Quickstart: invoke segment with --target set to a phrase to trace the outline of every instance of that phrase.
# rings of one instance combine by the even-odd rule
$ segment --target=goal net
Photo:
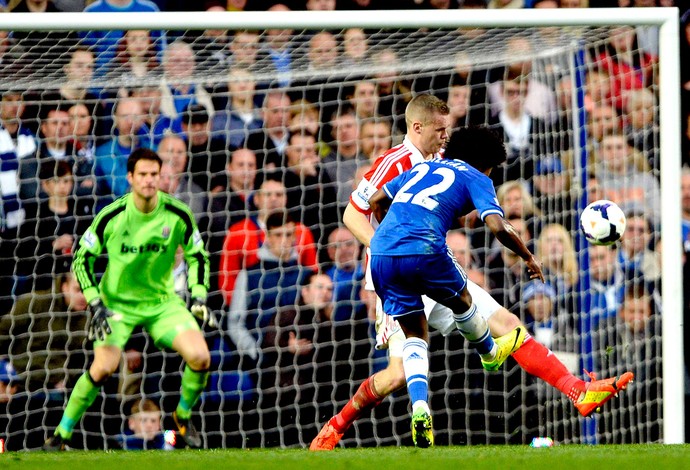
[[[295,14],[165,14],[145,16],[52,15],[6,15],[0,18],[0,138],[2,210],[0,354],[0,434],[9,450],[37,448],[55,428],[74,383],[92,361],[92,344],[85,339],[86,307],[68,272],[75,245],[98,211],[129,190],[124,161],[135,147],[153,148],[162,156],[161,187],[190,205],[211,256],[210,305],[220,320],[219,329],[204,328],[212,359],[210,380],[192,416],[208,447],[307,447],[322,425],[348,401],[364,378],[387,365],[386,352],[374,350],[373,298],[361,288],[363,251],[350,233],[339,229],[350,192],[378,155],[404,139],[406,103],[418,93],[431,93],[449,102],[453,128],[477,124],[495,129],[506,142],[508,162],[492,174],[504,212],[544,264],[547,284],[530,281],[523,264],[481,228],[457,227],[448,242],[472,279],[523,321],[534,338],[549,348],[577,378],[585,379],[583,368],[605,378],[633,370],[637,380],[592,418],[583,419],[563,393],[509,360],[499,373],[487,373],[457,331],[445,337],[432,330],[430,342],[430,399],[437,445],[524,444],[541,435],[562,443],[683,442],[683,414],[679,188],[677,69],[677,12],[661,8],[642,22],[632,11],[600,10],[601,18],[589,20],[579,11],[451,12],[442,20],[428,12],[389,12],[374,21],[346,12]],[[135,329],[119,367],[75,429],[72,447],[92,449],[126,447],[137,427],[130,415],[133,404],[145,398],[161,410],[161,431],[175,429],[171,415],[179,400],[183,365],[177,353],[158,350],[147,333]],[[402,389],[355,423],[342,439],[345,446],[410,445],[409,396]],[[628,227],[621,241],[609,248],[589,245],[578,231],[581,209],[596,199],[610,199],[626,210]],[[284,208],[298,227],[269,225],[294,246],[287,256],[264,232],[269,215]],[[188,301],[183,261],[175,269],[176,290]],[[100,276],[107,263],[106,255],[95,263]]]

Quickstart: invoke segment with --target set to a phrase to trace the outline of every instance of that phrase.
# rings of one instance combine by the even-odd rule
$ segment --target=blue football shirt
[[[377,229],[371,242],[371,255],[401,256],[410,255],[439,254],[446,251],[446,235],[455,220],[476,208],[482,221],[490,214],[499,214],[503,216],[491,179],[471,166],[459,160],[443,159],[437,158],[417,165],[386,184],[382,188],[392,200],[388,213]]]

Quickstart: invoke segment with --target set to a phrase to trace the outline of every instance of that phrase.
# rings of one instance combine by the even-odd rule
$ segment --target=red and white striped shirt
[[[369,204],[369,200],[372,195],[385,184],[404,172],[409,170],[415,165],[426,160],[421,153],[409,140],[407,135],[401,144],[394,147],[384,153],[376,159],[371,169],[367,172],[355,191],[353,191],[350,197],[350,201],[353,207],[370,218],[370,221],[375,222],[371,215],[371,210]]]
[[[385,184],[406,171],[410,170],[415,165],[426,160],[421,152],[414,146],[406,136],[401,144],[394,147],[384,153],[376,159],[371,169],[367,172],[358,186],[352,193],[350,197],[350,203],[354,208],[368,217],[370,222],[375,229],[379,225],[372,213],[369,203],[371,196]],[[365,276],[365,289],[374,290],[368,260],[369,252],[367,248],[367,254]],[[438,153],[433,157],[442,157],[442,153]]]

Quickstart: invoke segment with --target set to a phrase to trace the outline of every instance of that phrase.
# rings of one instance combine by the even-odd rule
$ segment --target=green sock
[[[56,430],[56,434],[60,434],[63,439],[70,439],[72,435],[74,427],[94,401],[100,390],[100,385],[96,385],[87,371],[79,379],[76,384],[69,399],[62,418]]]
[[[187,364],[182,375],[181,394],[180,401],[176,409],[177,416],[182,419],[189,419],[191,415],[191,411],[205,387],[207,383],[209,375],[208,371],[197,372],[192,370]]]

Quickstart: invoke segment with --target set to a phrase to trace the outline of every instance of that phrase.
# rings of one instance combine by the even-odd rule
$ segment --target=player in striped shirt
[[[405,114],[408,132],[403,142],[379,157],[352,195],[344,215],[344,223],[367,249],[376,228],[368,201],[372,195],[391,180],[421,162],[440,156],[448,137],[447,131],[449,110],[443,101],[422,93],[411,100]],[[383,401],[386,396],[407,385],[402,360],[402,347],[405,337],[396,321],[383,313],[379,299],[377,301],[377,349],[388,348],[389,360],[387,368],[374,374],[365,380],[347,404],[325,424],[310,446],[310,450],[332,450],[355,420]],[[540,378],[560,390],[572,401],[583,416],[587,416],[613,396],[632,377],[610,378],[586,382],[574,376],[550,350],[528,335],[512,356],[525,371]],[[522,325],[519,318],[497,303],[485,290],[468,280],[467,287],[481,317],[486,319],[493,337],[502,337]],[[451,310],[423,296],[428,324],[447,336],[456,326]],[[460,155],[480,154],[486,150],[476,146],[477,142],[466,133],[452,140],[448,150]],[[373,290],[370,271],[367,267],[365,288]]]

